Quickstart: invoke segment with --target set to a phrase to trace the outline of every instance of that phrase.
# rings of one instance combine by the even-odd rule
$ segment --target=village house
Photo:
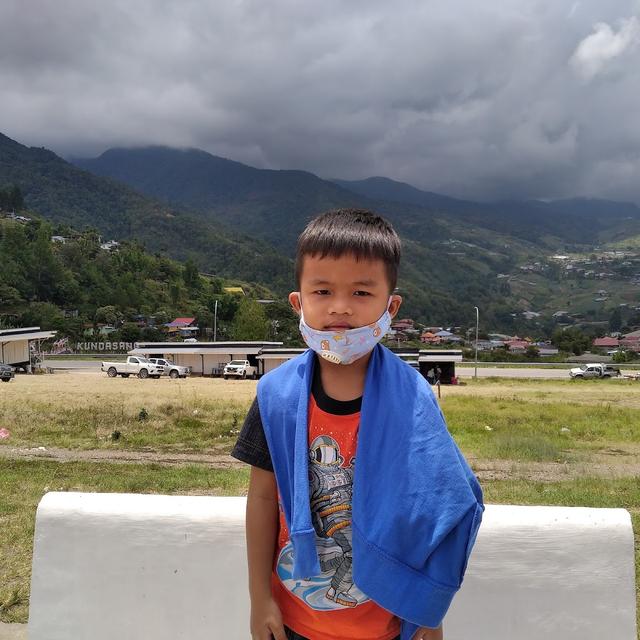
[[[193,317],[178,317],[171,322],[164,325],[166,333],[171,337],[191,338],[196,336],[199,330],[199,329],[195,324],[196,319]]]
[[[398,341],[405,341],[416,338],[420,332],[415,327],[414,319],[405,318],[392,322],[390,330],[387,334],[388,337]]]
[[[623,337],[619,339],[619,346],[629,350],[634,351],[640,353],[640,329],[623,335]]]
[[[462,338],[447,330],[441,330],[436,333],[435,336],[440,338],[441,342],[448,343],[458,343],[462,342]]]
[[[619,341],[617,338],[606,336],[607,337],[597,338],[593,340],[592,345],[593,347],[602,348],[617,348],[619,345]]]
[[[530,342],[525,340],[515,339],[513,340],[505,341],[504,344],[510,352],[517,353],[524,353],[529,346],[530,346]]]
[[[411,319],[402,319],[395,321],[391,324],[391,328],[395,331],[410,332],[415,330],[414,325],[414,321]]]
[[[106,242],[101,244],[100,247],[102,250],[109,251],[117,251],[120,243],[114,240],[110,240]]]

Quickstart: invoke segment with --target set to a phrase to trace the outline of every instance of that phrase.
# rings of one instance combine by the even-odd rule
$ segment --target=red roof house
[[[592,345],[595,347],[611,348],[619,346],[619,339],[607,336],[606,337],[598,338],[594,339]]]

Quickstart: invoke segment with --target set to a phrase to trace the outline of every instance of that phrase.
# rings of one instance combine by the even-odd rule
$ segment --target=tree
[[[299,318],[293,311],[289,303],[280,301],[276,301],[265,306],[265,313],[270,324],[270,336],[275,340],[281,341],[290,346],[302,345],[301,338],[299,331]]]
[[[569,327],[564,329],[560,328],[556,329],[552,335],[551,341],[559,350],[572,353],[576,355],[580,355],[590,347],[591,343],[591,338],[583,333],[578,327]]]
[[[122,319],[122,313],[114,306],[110,305],[108,306],[100,307],[95,311],[94,320],[96,324],[107,324],[115,327]]]
[[[192,291],[199,288],[200,284],[200,278],[198,268],[194,261],[190,258],[184,263],[183,276],[183,280],[188,290]]]
[[[525,355],[529,358],[533,360],[537,360],[539,357],[539,350],[537,346],[533,345],[529,345],[526,349],[525,351]]]
[[[618,307],[613,310],[609,319],[609,328],[610,332],[617,332],[621,330],[622,324],[622,316],[621,309]]]
[[[18,211],[24,209],[24,199],[20,188],[16,185],[12,185],[4,189],[0,189],[0,210],[6,209],[12,211]]]
[[[223,282],[221,278],[216,277],[211,280],[211,292],[215,295],[224,293],[223,292]]]
[[[150,327],[149,326],[141,328],[140,336],[139,340],[145,342],[160,342],[165,340],[165,336],[162,331],[155,327]]]
[[[141,331],[139,327],[134,323],[126,323],[120,328],[119,332],[121,339],[125,342],[138,342],[141,336]]]
[[[629,352],[623,350],[619,350],[613,354],[612,359],[613,362],[618,364],[623,363],[629,362],[633,358]]]
[[[20,189],[17,185],[13,185],[8,191],[9,206],[15,211],[18,211],[24,209],[24,199],[22,193]]]
[[[256,301],[248,298],[241,301],[233,322],[233,337],[237,340],[265,340],[268,336],[269,326],[266,315],[262,306]]]
[[[179,304],[183,297],[183,289],[181,283],[177,280],[175,280],[170,283],[169,288],[169,293],[170,299],[175,308]]]

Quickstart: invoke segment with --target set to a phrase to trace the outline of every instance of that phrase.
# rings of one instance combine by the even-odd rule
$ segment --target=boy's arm
[[[414,635],[412,640],[443,640],[443,629],[441,624],[438,628],[432,628],[422,627],[418,629]]]
[[[276,544],[278,521],[278,505],[277,490],[274,473],[252,466],[247,500],[246,521],[246,532],[251,608],[250,628],[252,640],[271,640],[272,635],[276,640],[286,640],[280,611],[272,596],[271,585],[271,575]]]

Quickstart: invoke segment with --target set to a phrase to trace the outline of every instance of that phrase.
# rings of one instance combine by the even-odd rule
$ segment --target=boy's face
[[[358,260],[350,253],[337,258],[308,255],[304,257],[300,279],[300,291],[289,294],[289,302],[299,315],[301,303],[304,314],[305,322],[314,329],[332,331],[342,331],[370,324],[378,320],[386,310],[390,295],[385,265],[382,260]],[[393,318],[396,314],[402,301],[400,296],[392,295],[389,311]]]

